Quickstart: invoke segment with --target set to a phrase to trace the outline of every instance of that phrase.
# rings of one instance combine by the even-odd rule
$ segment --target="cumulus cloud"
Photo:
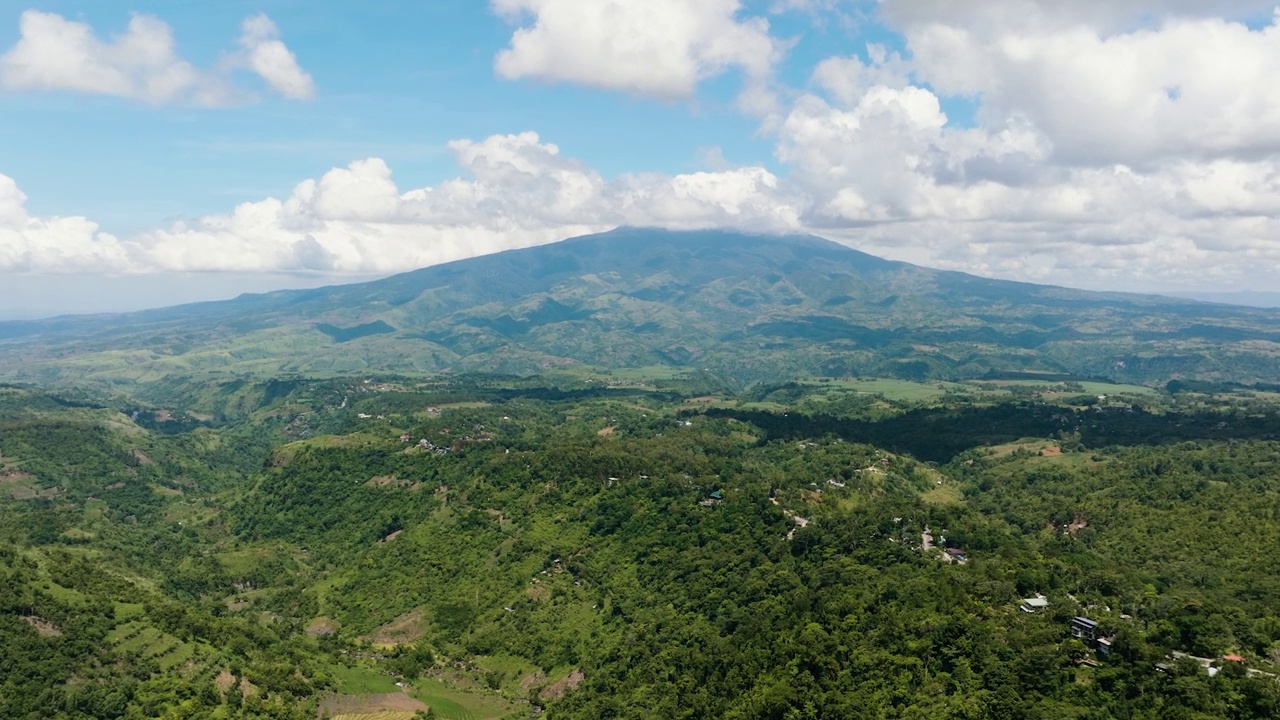
[[[851,105],[813,95],[802,98],[779,130],[779,155],[792,170],[783,178],[762,167],[731,167],[677,175],[637,174],[608,179],[531,132],[449,143],[461,173],[455,178],[421,188],[401,189],[385,161],[368,157],[299,183],[287,197],[244,203],[228,213],[207,216],[126,238],[116,238],[85,218],[38,218],[25,211],[25,198],[11,179],[0,175],[0,272],[287,272],[333,276],[392,272],[514,248],[536,245],[625,224],[685,229],[720,227],[769,232],[813,231],[891,257],[989,275],[1097,287],[1151,288],[1240,283],[1271,287],[1280,261],[1280,162],[1273,160],[1186,160],[1144,172],[1125,167],[1044,169],[1049,150],[1032,125],[952,130],[935,96],[923,87],[874,85]]]
[[[767,110],[773,102],[768,89],[775,64],[785,52],[786,44],[770,35],[768,21],[762,18],[740,18],[741,0],[598,0],[590,3],[577,0],[490,0],[496,12],[519,25],[506,48],[497,55],[494,69],[504,78],[573,82],[594,87],[674,99],[689,98],[699,82],[736,68],[747,77],[742,102],[757,111]]]
[[[134,99],[157,105],[174,103],[211,107],[233,104],[251,99],[251,94],[234,83],[233,71],[244,68],[260,76],[274,91],[293,99],[309,99],[314,91],[311,78],[298,65],[291,51],[279,40],[276,26],[263,14],[244,21],[239,51],[228,55],[216,69],[198,69],[178,56],[170,26],[154,16],[135,13],[124,32],[108,40],[99,39],[88,23],[67,19],[55,13],[27,10],[19,17],[20,40],[0,58],[0,87],[13,91],[37,91],[62,90]]]
[[[130,262],[124,245],[114,236],[100,231],[96,224],[82,217],[46,218],[30,216],[25,209],[26,197],[11,178],[0,174],[0,269],[37,272],[89,271],[126,266]]]
[[[285,97],[297,100],[310,100],[314,94],[314,81],[298,64],[295,56],[279,38],[278,28],[265,14],[259,14],[243,21],[240,43],[244,51],[244,62],[272,88]]]
[[[288,198],[244,203],[228,214],[207,216],[122,240],[104,233],[84,218],[32,218],[23,210],[24,198],[10,178],[0,177],[0,270],[69,271],[91,268],[119,272],[177,271],[310,272],[336,274],[393,272],[501,250],[544,243],[625,224],[659,225],[674,228],[737,227],[778,231],[795,230],[799,211],[788,203],[777,177],[758,166],[672,176],[632,175],[609,181],[530,132],[450,143],[463,175],[431,186],[406,190],[398,188],[386,163],[378,158],[363,159],[298,184]]]
[[[0,268],[73,269],[95,265],[123,271],[287,271],[325,274],[391,272],[628,224],[681,228],[729,227],[757,231],[812,231],[891,257],[989,275],[1101,288],[1147,289],[1280,284],[1280,34],[1280,15],[1257,16],[1257,3],[1053,2],[1046,0],[955,1],[944,6],[912,0],[882,0],[882,13],[904,37],[898,52],[878,46],[816,64],[807,87],[794,93],[767,126],[781,170],[731,166],[714,150],[703,150],[703,172],[605,176],[531,132],[451,142],[459,176],[427,187],[401,188],[384,160],[368,157],[299,183],[288,197],[246,203],[228,212],[121,239],[103,232],[84,218],[31,218],[13,181],[0,182]],[[672,97],[688,97],[702,80],[734,67],[761,78],[771,73],[780,48],[760,22],[740,19],[737,0],[570,3],[559,0],[492,0],[495,8],[524,23],[498,61],[499,72]],[[309,87],[270,51],[277,90],[300,96]],[[749,57],[735,43],[710,51],[706,39],[725,29],[746,33],[759,52]],[[274,27],[251,19],[245,36],[273,43]],[[958,98],[977,110],[961,122],[947,115]],[[790,3],[820,10],[831,3]]]
[[[789,169],[783,183],[805,198],[800,224],[882,254],[971,272],[1097,287],[1169,287],[1232,283],[1273,286],[1278,277],[1280,197],[1280,15],[1251,2],[1051,2],[1039,0],[958,1],[941,5],[914,0],[883,0],[879,10],[905,42],[901,54],[874,45],[855,56],[830,58],[815,66],[808,92],[798,95],[776,128],[777,156]],[[959,98],[976,108],[975,116],[957,124],[944,113]]]
[[[1255,30],[1242,23],[1210,18],[1169,20],[1158,28],[1107,35],[1086,26],[1062,29],[996,31],[931,23],[909,29],[907,36],[916,75],[941,93],[981,97],[983,121],[1022,116],[1039,128],[1053,144],[1056,159],[1069,163],[1121,162],[1135,165],[1171,157],[1230,155],[1248,157],[1280,150],[1280,45],[1280,21]]]
[[[891,25],[899,27],[931,23],[998,30],[1012,27],[1045,29],[1086,26],[1108,32],[1131,30],[1138,27],[1157,25],[1168,18],[1197,18],[1266,19],[1276,6],[1273,0],[1074,0],[1070,2],[1055,0],[953,0],[943,3],[926,0],[879,0],[879,10]]]

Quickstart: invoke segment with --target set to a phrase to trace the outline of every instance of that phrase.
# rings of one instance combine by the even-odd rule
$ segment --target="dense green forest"
[[[395,378],[172,381],[131,397],[3,386],[0,397],[0,718],[301,718],[306,717],[589,718],[1264,718],[1280,714],[1280,396],[1245,386],[1145,388],[1050,377],[931,383],[808,379],[731,394],[706,377],[620,378],[469,376],[428,381]],[[1097,623],[1083,639],[1071,635],[1075,616]]]

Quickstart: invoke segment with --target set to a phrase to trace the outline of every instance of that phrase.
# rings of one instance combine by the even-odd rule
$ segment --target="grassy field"
[[[357,666],[352,668],[339,665],[332,665],[329,670],[335,682],[335,688],[339,693],[353,695],[391,693],[399,692],[400,688],[396,687],[394,679],[374,669]]]
[[[122,621],[126,621],[141,617],[145,614],[145,606],[140,603],[130,603],[116,602],[114,606],[114,616],[116,620]]]
[[[937,382],[923,383],[904,380],[884,379],[835,378],[807,378],[802,381],[805,385],[830,389],[834,391],[854,392],[862,394],[879,394],[889,400],[913,402],[926,401],[943,395],[947,389],[956,389],[963,386],[952,383]]]
[[[1102,382],[1082,382],[1081,385],[1085,388],[1085,392],[1090,394],[1103,395],[1135,394],[1144,395],[1158,395],[1160,392],[1153,388],[1135,385],[1100,383]]]
[[[968,381],[965,385],[990,391],[1005,388],[1026,387],[1038,387],[1049,388],[1056,392],[1065,392],[1069,394],[1104,395],[1158,395],[1159,391],[1154,388],[1144,386],[1128,384],[1115,384],[1102,382],[1086,381],[1076,383],[1084,390],[1062,390],[1061,382],[1031,379],[1010,379],[1008,380],[978,380]]]
[[[958,505],[963,503],[963,495],[960,489],[956,485],[945,482],[921,494],[921,500],[927,504],[934,505]]]
[[[509,715],[516,709],[515,705],[497,695],[465,692],[451,687],[440,681],[431,679],[421,679],[414,684],[414,697],[430,706],[438,717],[448,720],[498,720]]]

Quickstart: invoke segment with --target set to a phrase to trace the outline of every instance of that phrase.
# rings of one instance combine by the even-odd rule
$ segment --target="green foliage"
[[[294,373],[337,376],[371,372],[422,373],[468,371],[531,374],[562,366],[621,369],[664,366],[737,390],[807,375],[923,380],[1036,376],[1074,380],[1089,377],[1153,384],[1190,378],[1211,382],[1275,383],[1276,311],[1203,304],[1150,296],[1105,294],[993,280],[885,261],[815,237],[769,237],[707,231],[675,233],[649,229],[620,229],[611,233],[436,266],[368,283],[313,290],[287,291],[108,318],[62,318],[39,322],[0,323],[0,375],[23,381],[170,384],[170,378],[277,378]]]
[[[1280,658],[1280,442],[1275,437],[1276,408],[1257,397],[1223,401],[1151,395],[1141,404],[1073,403],[1078,388],[1047,384],[1018,398],[977,385],[939,387],[915,405],[851,387],[840,393],[812,382],[760,388],[754,396],[696,403],[633,387],[618,395],[588,381],[535,382],[491,377],[431,382],[326,380],[216,386],[245,401],[240,418],[173,433],[137,427],[110,409],[57,403],[35,390],[5,391],[0,475],[10,478],[0,499],[0,718],[314,717],[321,697],[406,691],[428,702],[440,717],[498,717],[531,700],[553,718],[653,717],[724,718],[1250,718],[1280,715],[1280,684],[1268,675]],[[1095,619],[1114,640],[1110,657],[1068,634],[1068,621],[1077,614]],[[1211,659],[1240,652],[1250,667],[1226,666],[1213,677],[1177,652]],[[963,565],[921,545],[927,532],[936,544],[967,552]],[[1033,616],[1017,608],[1033,592],[1049,597],[1049,609]],[[737,406],[737,400],[777,404],[777,413]],[[183,396],[217,405],[207,386]],[[60,488],[44,498],[10,490]]]

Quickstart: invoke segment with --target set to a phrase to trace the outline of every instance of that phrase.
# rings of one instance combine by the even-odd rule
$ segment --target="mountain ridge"
[[[131,313],[0,323],[0,357],[10,369],[0,377],[66,381],[78,370],[90,378],[139,380],[173,373],[248,372],[336,373],[370,371],[425,373],[464,370],[534,373],[553,368],[614,368],[659,365],[710,368],[736,385],[803,374],[895,376],[915,379],[978,377],[989,371],[1036,371],[1113,377],[1118,380],[1152,382],[1188,377],[1237,381],[1274,381],[1280,349],[1280,311],[1209,304],[1163,296],[1104,293],[986,278],[886,260],[816,236],[619,228],[612,231],[432,266],[364,283],[256,294]]]

